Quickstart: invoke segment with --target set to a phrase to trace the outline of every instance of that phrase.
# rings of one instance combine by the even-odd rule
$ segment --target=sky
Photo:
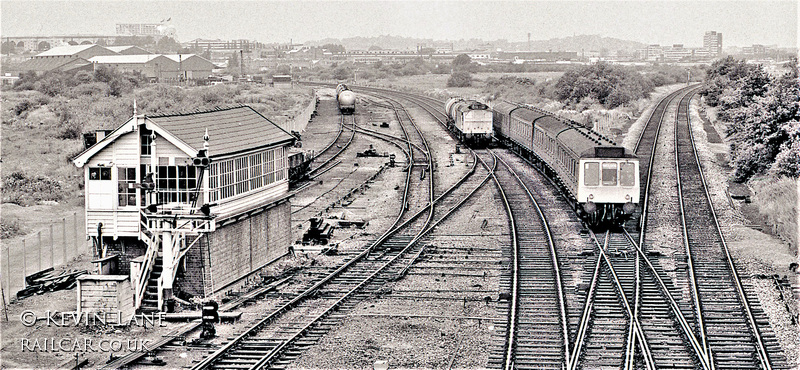
[[[254,40],[269,43],[305,42],[328,38],[367,37],[385,35],[442,40],[477,39],[490,40],[526,41],[529,32],[533,41],[577,35],[597,35],[651,44],[683,44],[688,47],[702,46],[703,33],[712,30],[723,33],[723,46],[776,45],[780,47],[796,47],[798,30],[798,1],[711,1],[660,1],[650,0],[628,1],[395,1],[255,1],[229,0],[207,1],[44,1],[32,0],[18,1],[0,0],[0,36],[21,36],[73,34],[116,35],[116,23],[156,23],[169,18],[179,41],[188,41],[197,38]]]

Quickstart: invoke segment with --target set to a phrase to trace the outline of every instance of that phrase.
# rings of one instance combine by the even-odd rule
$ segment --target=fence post
[[[5,292],[8,292],[8,300],[6,301],[10,302],[11,298],[11,279],[10,274],[11,276],[10,263],[10,246],[7,246],[6,251],[6,255],[5,262],[6,260],[5,268],[6,266],[5,272],[6,288]]]
[[[50,242],[51,240],[50,247],[50,267],[54,267],[55,266],[54,253],[54,228],[52,222],[50,225]]]
[[[37,246],[38,252],[37,272],[42,270],[42,244],[41,231],[39,231],[38,233],[37,231],[38,241],[38,248]]]
[[[23,248],[22,247],[23,265],[23,271],[22,269],[23,275],[23,280],[26,275],[27,269],[27,259],[26,254],[27,256],[27,250],[26,245],[24,237],[22,240],[22,244]]]
[[[79,241],[79,236],[77,218],[77,212],[73,212],[73,229],[75,233],[75,247],[74,252],[75,250],[75,255],[77,256],[79,249],[80,242]]]
[[[66,233],[66,218],[65,216],[62,220],[62,243],[63,247],[62,264],[66,264],[67,262],[67,243],[66,238],[67,240]]]

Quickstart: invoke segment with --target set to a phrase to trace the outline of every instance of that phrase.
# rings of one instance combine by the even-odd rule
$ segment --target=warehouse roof
[[[143,64],[148,62],[161,56],[157,54],[141,54],[139,55],[110,55],[96,56],[89,59],[89,61],[93,63],[106,64]]]
[[[215,64],[207,59],[206,59],[201,56],[194,54],[164,54],[164,56],[176,62],[187,62],[191,61],[195,65],[193,66],[198,66],[197,62],[202,67],[205,63],[205,67],[211,69],[216,68]]]
[[[153,53],[138,46],[132,45],[126,46],[111,46],[105,47],[108,49],[117,53],[127,55],[149,54],[153,54]]]
[[[83,45],[77,45],[61,46],[55,47],[43,52],[36,55],[36,57],[59,56],[70,56],[75,55],[81,52],[89,49],[94,48],[104,49],[106,51],[110,51],[106,48],[95,44],[87,44]]]
[[[203,137],[207,129],[209,137],[209,157],[232,154],[294,140],[292,135],[250,107],[245,105],[225,108],[220,108],[210,111],[168,115],[146,116],[147,121],[167,131],[178,139],[197,150],[203,149],[204,142]]]
[[[23,72],[28,71],[42,72],[60,69],[63,70],[69,69],[75,66],[89,64],[89,62],[85,59],[76,57],[67,59],[63,58],[35,58],[27,60],[19,64],[19,65],[16,69]]]

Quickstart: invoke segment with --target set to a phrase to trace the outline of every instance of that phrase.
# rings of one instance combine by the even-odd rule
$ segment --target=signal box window
[[[584,162],[584,185],[589,186],[598,186],[600,181],[599,172],[599,162]]]
[[[161,203],[190,203],[192,200],[190,195],[195,190],[197,185],[196,172],[196,167],[192,166],[157,166],[156,171],[156,188],[158,195],[158,201]]]
[[[621,186],[635,186],[635,165],[632,163],[620,163],[620,177],[619,181]]]
[[[136,189],[130,185],[136,183],[136,168],[124,168],[120,167],[118,170],[118,203],[119,207],[132,206],[136,206]]]
[[[101,167],[97,167],[91,168],[90,166],[89,171],[89,180],[111,180],[111,168]]]
[[[617,164],[613,162],[602,162],[602,182],[603,186],[617,186]]]
[[[142,156],[150,156],[152,151],[151,149],[152,141],[151,135],[152,131],[142,127],[140,131],[141,131],[141,143],[140,150]]]

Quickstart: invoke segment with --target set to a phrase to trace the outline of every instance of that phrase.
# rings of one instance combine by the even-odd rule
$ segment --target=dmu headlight
[[[628,202],[623,205],[623,213],[626,214],[631,214],[635,211],[636,207],[636,205],[631,202]]]
[[[596,211],[597,209],[597,205],[593,202],[586,202],[583,207],[586,212],[588,213],[592,213]]]

